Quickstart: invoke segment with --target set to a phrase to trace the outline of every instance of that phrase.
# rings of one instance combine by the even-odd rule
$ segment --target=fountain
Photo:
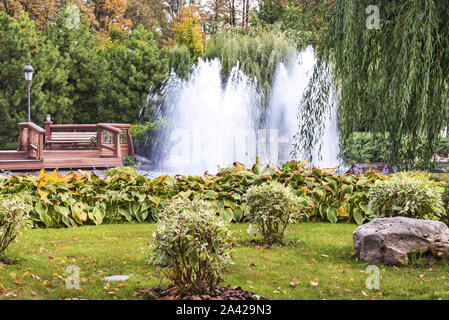
[[[223,81],[221,65],[218,59],[207,61],[200,60],[187,80],[181,79],[173,72],[163,88],[161,101],[150,95],[147,103],[156,103],[157,116],[167,121],[163,129],[159,130],[156,141],[150,152],[151,170],[157,170],[162,173],[202,174],[206,171],[215,172],[221,167],[229,167],[236,161],[251,166],[259,156],[261,164],[279,164],[291,160],[292,139],[297,129],[298,104],[309,81],[315,61],[312,47],[307,49],[278,66],[274,79],[269,99],[264,99],[257,82],[243,73],[237,64]],[[324,118],[325,126],[324,134],[322,138],[322,155],[313,150],[313,165],[321,167],[338,167],[338,132],[336,111]],[[268,106],[263,107],[263,100],[268,101]],[[261,110],[267,110],[265,115]]]

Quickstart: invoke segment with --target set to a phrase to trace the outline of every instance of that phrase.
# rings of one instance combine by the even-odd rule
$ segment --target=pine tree
[[[95,35],[90,31],[89,26],[85,20],[81,17],[79,26],[74,27],[67,23],[68,13],[63,9],[61,15],[57,20],[55,24],[51,26],[47,34],[47,38],[58,47],[61,55],[64,59],[64,67],[68,73],[67,83],[69,95],[71,99],[70,109],[73,110],[73,118],[66,119],[75,123],[95,123],[102,120],[102,115],[98,114],[99,105],[102,99],[101,95],[107,63],[102,56],[98,54],[98,41]]]
[[[160,87],[167,74],[168,66],[166,54],[163,50],[159,49],[152,33],[148,31],[142,26],[138,26],[129,36],[130,37],[122,42],[118,41],[110,41],[102,50],[102,55],[108,62],[108,69],[105,74],[107,80],[105,83],[103,98],[100,109],[100,113],[105,117],[104,119],[111,122],[121,122],[132,123],[138,121],[139,112],[143,105],[148,94],[150,88],[156,89]]]

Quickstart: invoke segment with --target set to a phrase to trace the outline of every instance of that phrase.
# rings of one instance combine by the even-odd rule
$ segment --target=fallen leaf
[[[301,283],[297,282],[291,282],[288,284],[292,287],[295,287]]]

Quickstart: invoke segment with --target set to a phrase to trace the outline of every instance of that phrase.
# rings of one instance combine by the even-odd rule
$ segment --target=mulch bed
[[[250,292],[244,290],[240,287],[233,287],[229,286],[225,287],[217,287],[214,295],[194,295],[184,294],[180,292],[175,285],[171,285],[168,287],[158,286],[153,288],[147,289],[142,289],[139,291],[139,295],[143,295],[144,298],[155,300],[267,300],[264,298],[256,295]]]

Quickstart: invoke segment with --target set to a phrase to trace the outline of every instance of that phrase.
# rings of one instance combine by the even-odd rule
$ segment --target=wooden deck
[[[130,125],[124,124],[69,125],[55,125],[50,121],[46,121],[44,130],[33,123],[19,123],[19,146],[17,150],[0,151],[0,170],[15,171],[49,169],[85,169],[115,167],[123,165],[123,156],[134,156],[134,150],[131,137],[129,131]],[[76,143],[68,144],[52,144],[51,149],[45,150],[46,144],[45,145],[46,137],[50,137],[52,132],[58,130],[62,130],[65,132],[80,132],[84,130],[94,131],[98,132],[98,139],[96,148],[90,151],[90,146]]]

